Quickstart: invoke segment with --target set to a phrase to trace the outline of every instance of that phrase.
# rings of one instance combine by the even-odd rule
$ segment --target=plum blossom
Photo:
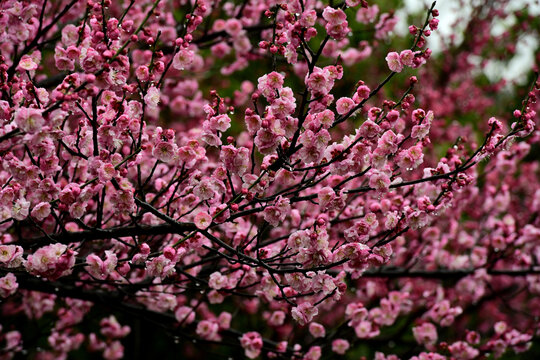
[[[101,280],[105,280],[112,272],[116,268],[118,260],[116,254],[109,250],[105,251],[105,260],[101,260],[101,258],[94,254],[88,255],[86,259],[87,266],[86,267],[87,271],[94,277]]]
[[[219,290],[227,286],[228,278],[219,272],[215,272],[210,275],[209,280],[209,286],[215,290]]]
[[[401,58],[399,54],[396,52],[391,52],[389,53],[388,53],[385,59],[386,59],[388,66],[391,71],[399,73],[403,70],[403,63],[401,62]]]
[[[260,334],[256,332],[248,332],[243,335],[240,339],[241,346],[244,348],[246,357],[251,358],[249,359],[254,359],[260,355],[263,344],[262,338]]]
[[[296,307],[292,308],[291,313],[294,320],[298,322],[301,327],[311,322],[314,317],[318,315],[318,307],[314,306],[308,302],[305,302]]]
[[[32,274],[42,276],[52,280],[71,274],[75,261],[75,256],[77,252],[68,248],[66,245],[57,243],[41,247],[32,254],[28,256],[25,264],[24,265],[27,271]]]
[[[0,278],[0,298],[5,298],[9,296],[14,294],[17,291],[18,287],[18,283],[17,283],[15,275],[13,273],[9,273],[3,277]]]
[[[428,345],[432,345],[436,343],[437,339],[437,332],[436,328],[432,323],[426,322],[419,326],[417,326],[412,329],[414,336],[416,340],[419,344]]]
[[[43,220],[49,216],[51,212],[51,207],[50,203],[46,202],[41,202],[34,207],[31,212],[31,216],[35,218],[39,221]]]
[[[200,212],[195,216],[194,221],[196,227],[202,230],[206,229],[210,226],[212,222],[212,218],[208,213],[204,212]]]
[[[172,66],[176,69],[179,70],[183,70],[189,68],[192,64],[194,60],[194,53],[192,50],[188,49],[181,49],[174,55],[173,60]]]
[[[158,90],[155,86],[151,86],[148,90],[146,95],[144,97],[145,104],[151,109],[157,109],[160,102],[160,98],[161,94],[159,88]]]
[[[23,247],[16,245],[5,245],[1,244],[0,247],[0,264],[8,268],[16,268],[22,265],[23,261]]]
[[[22,107],[15,111],[14,121],[17,126],[23,131],[30,133],[35,133],[41,130],[41,129],[45,124],[45,120],[42,114],[44,112],[38,109]]]

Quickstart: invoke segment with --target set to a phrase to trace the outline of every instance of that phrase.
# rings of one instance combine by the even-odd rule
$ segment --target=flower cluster
[[[315,0],[218,2],[214,1],[8,0],[0,2],[0,308],[0,358],[26,357],[65,359],[87,350],[107,359],[129,358],[133,348],[150,352],[138,355],[155,358],[177,346],[185,358],[200,358],[216,352],[230,357],[307,359],[366,356],[377,359],[473,359],[535,350],[540,284],[540,166],[538,160],[538,76],[531,77],[528,85],[509,84],[483,76],[484,67],[515,51],[517,39],[539,35],[534,17],[525,10],[515,12],[492,5],[473,11],[462,44],[453,33],[438,54],[428,47],[429,38],[442,22],[434,3],[401,40],[394,32],[403,11],[365,0],[323,1]],[[490,40],[490,26],[500,21],[508,30]],[[40,324],[38,331],[24,324],[25,319]],[[145,338],[145,350],[130,345]]]

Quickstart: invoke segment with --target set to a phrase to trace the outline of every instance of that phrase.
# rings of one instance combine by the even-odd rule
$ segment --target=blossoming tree
[[[419,16],[408,16],[409,32],[401,37],[393,33],[398,21],[398,1],[220,0],[3,0],[0,8],[0,359],[19,356],[39,359],[86,358],[266,358],[289,359],[353,358],[474,359],[537,353],[540,280],[540,193],[538,111],[538,77],[531,68],[525,85],[484,76],[486,64],[511,60],[520,37],[538,35],[539,21],[527,9],[509,10],[507,1],[479,1],[468,20],[458,20],[466,36],[445,38],[437,55],[429,49],[430,36],[440,25],[435,2]],[[502,34],[489,33],[494,24],[505,24]]]

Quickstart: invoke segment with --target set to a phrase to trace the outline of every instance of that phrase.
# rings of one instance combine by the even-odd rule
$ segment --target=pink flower
[[[370,23],[374,21],[379,11],[379,9],[377,5],[372,5],[366,8],[362,7],[357,11],[356,18],[357,21],[366,24]]]
[[[107,360],[115,360],[122,359],[124,356],[124,348],[120,341],[116,340],[109,343],[107,343],[103,352],[103,358]]]
[[[346,21],[346,14],[340,9],[335,9],[331,7],[326,7],[323,11],[322,15],[325,20],[330,23],[334,24],[338,24],[342,23]]]
[[[326,333],[324,326],[320,324],[315,322],[311,322],[309,325],[309,331],[311,335],[315,338],[321,338],[325,337]]]
[[[101,331],[100,329],[101,334],[108,338],[113,339],[123,338],[129,334],[131,330],[129,326],[126,325],[122,326],[118,321],[114,315],[110,315],[108,318],[104,318],[100,321]]]
[[[0,279],[0,296],[1,298],[5,298],[13,294],[17,291],[18,287],[18,283],[17,283],[15,275],[12,273],[8,273],[7,275],[1,278]]]
[[[335,115],[334,114],[331,110],[327,109],[316,115],[316,118],[325,129],[328,129],[333,123],[335,119]]]
[[[27,218],[29,214],[29,212],[30,202],[22,198],[16,200],[12,207],[12,211],[11,212],[13,218],[17,220],[21,221]]]
[[[218,340],[219,338],[218,332],[219,328],[219,326],[216,322],[208,320],[203,320],[198,323],[196,330],[197,335],[206,340]]]
[[[212,221],[212,217],[206,212],[201,211],[195,216],[194,220],[195,226],[199,229],[203,230],[208,228],[211,225]]]
[[[56,243],[38,249],[33,254],[28,256],[26,263],[24,265],[27,271],[32,274],[45,277],[51,280],[55,280],[63,276],[71,274],[75,261],[76,252],[68,248],[67,245]]]
[[[407,49],[402,51],[401,52],[399,55],[401,63],[405,66],[413,66],[414,54],[411,50]]]
[[[23,260],[23,249],[21,246],[13,245],[0,245],[0,264],[8,268],[17,268],[22,264]]]
[[[435,326],[431,323],[427,322],[419,326],[413,327],[412,331],[415,338],[418,343],[422,345],[434,345],[437,340],[437,331]]]
[[[208,285],[212,288],[216,290],[219,290],[227,286],[228,278],[220,273],[220,272],[215,271],[217,272],[212,273],[209,278]]]
[[[311,9],[312,10],[306,10],[302,13],[299,23],[304,27],[308,28],[314,26],[316,22],[317,18],[317,14],[315,10]]]
[[[296,321],[302,326],[312,321],[312,320],[318,313],[318,308],[309,303],[310,302],[305,302],[297,306],[292,308],[291,312],[292,318]]]
[[[195,319],[195,312],[193,308],[186,306],[179,306],[175,311],[175,317],[177,321],[184,325],[185,324],[186,325],[192,323]]]
[[[320,359],[322,355],[322,351],[320,346],[311,346],[308,351],[303,358],[303,360],[318,360]]]
[[[137,68],[135,72],[136,77],[141,81],[147,81],[149,78],[149,69],[147,66],[143,65]]]
[[[359,135],[366,138],[370,138],[374,137],[378,135],[381,129],[376,123],[371,120],[366,120],[361,126],[359,130]]]
[[[448,346],[448,349],[454,358],[462,360],[470,360],[474,359],[478,357],[480,353],[479,351],[463,341],[458,341]]]
[[[246,357],[251,358],[249,359],[254,359],[260,355],[263,344],[262,336],[258,333],[253,331],[244,334],[240,339],[241,346],[244,348]]]
[[[151,86],[148,90],[146,95],[144,97],[144,101],[147,106],[151,109],[157,109],[160,102],[160,97],[161,95],[160,90],[155,87],[156,86]]]
[[[93,48],[89,47],[85,54],[81,54],[82,59],[80,63],[82,68],[89,73],[93,73],[97,72],[102,65],[104,60],[100,53]]]
[[[146,270],[148,275],[156,277],[165,278],[175,273],[175,262],[168,258],[163,255],[160,255],[146,262]]]
[[[272,326],[280,326],[284,324],[286,316],[285,312],[281,311],[278,310],[273,312],[268,319],[268,324]]]
[[[105,251],[106,258],[103,262],[97,255],[93,254],[88,255],[86,259],[87,267],[86,265],[86,270],[94,277],[101,280],[105,280],[116,267],[117,263],[117,255],[111,251]]]
[[[197,196],[201,201],[208,200],[214,198],[216,195],[216,190],[217,190],[210,178],[206,177],[205,176],[193,189],[193,194]]]
[[[391,71],[399,73],[403,70],[403,65],[401,61],[400,55],[396,52],[390,52],[385,58],[387,62],[388,66]]]
[[[209,121],[209,128],[213,131],[219,131],[224,132],[228,129],[230,128],[231,120],[229,116],[224,114],[216,116],[210,118]]]
[[[369,179],[369,186],[375,189],[379,192],[384,192],[388,191],[391,181],[388,175],[384,172],[375,170],[372,174]]]
[[[257,132],[255,139],[255,144],[260,152],[263,154],[268,154],[275,150],[279,137],[269,129],[261,128]]]
[[[338,99],[336,103],[336,109],[338,113],[338,114],[342,115],[346,114],[354,108],[355,104],[353,100],[349,98],[345,97]]]
[[[225,29],[224,29],[227,33],[233,37],[240,35],[243,29],[242,24],[238,19],[234,18],[232,19],[228,19],[225,24]]]
[[[99,167],[98,172],[98,176],[100,181],[104,183],[109,181],[114,178],[116,174],[116,170],[114,166],[110,163],[104,163]]]
[[[361,339],[366,338],[370,338],[377,335],[378,333],[379,332],[373,330],[372,324],[370,321],[364,320],[357,323],[354,327],[355,333],[357,337]]]
[[[19,68],[26,71],[32,71],[37,69],[39,65],[35,63],[34,60],[31,56],[27,55],[23,55],[20,60],[18,65],[18,69]]]
[[[183,48],[176,53],[173,58],[173,62],[172,65],[175,69],[179,70],[183,70],[187,68],[193,63],[194,59],[194,54],[192,50],[187,49]]]
[[[244,147],[236,148],[232,145],[228,145],[221,148],[220,159],[224,164],[227,169],[233,174],[241,176],[248,170],[250,159],[250,153],[248,148]]]
[[[285,198],[278,197],[275,203],[275,205],[266,207],[263,213],[264,219],[269,223],[274,226],[278,226],[282,222],[284,221],[286,216],[287,216],[291,209],[289,199]]]
[[[50,203],[46,202],[41,202],[33,208],[31,212],[31,216],[35,218],[39,221],[43,220],[49,216],[51,212],[51,207]]]
[[[358,95],[360,99],[367,99],[369,96],[371,91],[369,87],[365,85],[362,85],[358,87],[356,92]]]
[[[306,84],[309,90],[314,93],[323,95],[328,94],[334,85],[334,81],[330,77],[329,71],[325,71],[317,67],[316,66],[314,70],[306,79]]]
[[[343,40],[349,34],[351,30],[348,26],[348,25],[347,21],[345,21],[341,23],[330,23],[330,22],[326,24],[325,28],[329,36],[330,36],[336,40]]]
[[[340,355],[344,355],[346,352],[350,347],[350,345],[348,341],[344,339],[336,339],[332,341],[332,351]]]
[[[327,208],[329,203],[334,200],[336,196],[335,192],[332,188],[328,186],[323,188],[318,191],[318,199],[319,207],[323,210]]]
[[[14,120],[16,125],[23,131],[30,133],[34,133],[39,131],[44,126],[45,121],[42,115],[42,110],[31,108],[22,107],[16,110]]]
[[[392,130],[388,130],[379,138],[377,150],[381,151],[382,153],[386,155],[390,154],[394,154],[398,149],[399,144],[403,138],[402,134],[396,135]]]
[[[71,216],[76,219],[80,218],[85,214],[86,210],[86,203],[80,202],[74,202],[74,203],[70,205],[69,210],[70,216]]]
[[[177,157],[178,150],[176,144],[171,143],[169,142],[161,141],[154,146],[152,153],[152,155],[162,162],[166,163],[170,163],[174,161]]]

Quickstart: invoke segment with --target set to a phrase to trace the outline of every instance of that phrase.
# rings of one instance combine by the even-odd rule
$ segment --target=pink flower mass
[[[0,10],[0,359],[283,359],[306,360],[335,359],[540,359],[540,171],[539,88],[540,43],[538,9],[528,0],[516,6],[509,0],[460,2],[462,13],[434,4],[373,0],[228,0],[2,0]]]

